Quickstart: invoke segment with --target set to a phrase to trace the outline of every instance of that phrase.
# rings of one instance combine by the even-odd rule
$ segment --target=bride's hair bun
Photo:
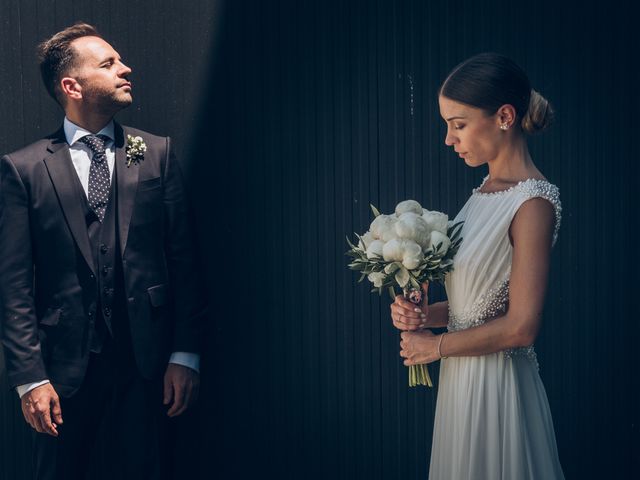
[[[553,122],[555,117],[553,108],[549,102],[541,95],[533,89],[531,89],[530,99],[527,111],[525,115],[522,119],[521,124],[523,131],[529,134],[533,134],[538,133],[549,127]]]
[[[502,105],[509,104],[515,108],[517,116],[516,125],[520,127],[524,133],[531,134],[540,132],[548,127],[552,123],[554,116],[553,109],[547,100],[532,88],[526,73],[511,59],[503,55],[493,52],[485,52],[476,55],[462,62],[453,69],[444,81],[438,93],[454,101],[482,109],[488,115],[494,115]]]

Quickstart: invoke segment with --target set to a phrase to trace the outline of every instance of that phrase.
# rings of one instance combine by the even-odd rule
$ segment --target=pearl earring
[[[504,123],[500,125],[500,128],[504,131],[505,131],[509,128],[507,124],[508,123]]]

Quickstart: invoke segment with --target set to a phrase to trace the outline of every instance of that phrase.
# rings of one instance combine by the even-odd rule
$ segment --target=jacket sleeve
[[[173,303],[174,332],[172,348],[172,352],[183,352],[200,353],[204,323],[208,313],[204,285],[198,268],[200,264],[196,258],[196,246],[193,216],[188,204],[183,177],[178,163],[171,146],[171,140],[167,136],[166,153],[163,175],[164,191],[163,195],[165,227],[165,237],[164,241],[169,277],[169,283],[172,291]]]
[[[9,387],[43,380],[47,378],[41,354],[34,300],[34,272],[29,214],[29,196],[22,179],[8,155],[4,155],[0,160],[0,337],[4,350]]]

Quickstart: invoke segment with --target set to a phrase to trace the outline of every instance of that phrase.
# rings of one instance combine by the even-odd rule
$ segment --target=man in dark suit
[[[48,91],[65,111],[64,123],[57,133],[0,158],[0,323],[9,383],[18,390],[25,419],[34,428],[34,466],[37,478],[82,479],[97,458],[104,457],[105,464],[98,469],[105,474],[110,466],[123,478],[162,478],[168,453],[170,418],[181,414],[197,400],[200,340],[207,305],[197,273],[189,211],[179,168],[172,151],[170,139],[118,124],[112,117],[132,102],[130,70],[117,53],[89,24],[76,24],[54,35],[39,46],[41,74]]]

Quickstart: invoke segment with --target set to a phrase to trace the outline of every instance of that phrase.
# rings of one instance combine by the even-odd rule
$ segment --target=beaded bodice
[[[506,311],[508,306],[509,286],[513,248],[510,242],[508,233],[511,222],[519,208],[526,200],[536,197],[546,198],[554,207],[556,217],[552,245],[556,242],[561,219],[561,206],[558,187],[546,181],[537,179],[526,179],[506,190],[488,193],[479,191],[489,178],[487,174],[480,186],[474,189],[471,196],[453,221],[457,222],[463,220],[462,234],[463,240],[454,260],[454,269],[446,276],[445,281],[449,305],[449,316],[448,331],[462,330],[485,323],[485,321]],[[504,351],[505,357],[520,354],[526,355],[538,366],[533,344],[532,346]]]

